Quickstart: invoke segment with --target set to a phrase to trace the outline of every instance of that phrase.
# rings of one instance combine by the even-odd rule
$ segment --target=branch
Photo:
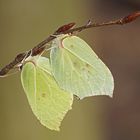
[[[53,40],[58,36],[56,35],[67,34],[71,34],[75,32],[79,32],[84,30],[87,29],[95,27],[100,27],[112,25],[121,25],[129,23],[133,21],[140,16],[140,11],[139,11],[132,13],[127,16],[124,17],[120,19],[112,21],[99,23],[91,23],[91,21],[90,21],[85,25],[79,27],[73,28],[72,27],[76,24],[74,23],[70,23],[62,26],[57,29],[53,34],[48,37],[43,41],[37,45],[32,49],[26,52],[18,54],[13,61],[12,61],[7,65],[0,70],[0,77],[2,77],[6,76],[7,73],[17,65],[19,64],[30,55],[35,56],[42,53],[46,48],[46,44]]]

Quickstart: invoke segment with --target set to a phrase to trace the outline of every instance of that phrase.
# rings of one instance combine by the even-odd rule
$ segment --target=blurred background
[[[140,140],[140,41],[139,37],[140,31],[140,18],[137,21],[123,26],[114,26],[97,28],[93,28],[79,33],[79,35],[93,47],[93,49],[111,70],[115,80],[114,99],[104,96],[87,98],[81,101],[75,100],[72,110],[68,112],[62,123],[60,132],[51,131],[41,125],[33,114],[27,101],[27,99],[21,85],[20,78],[20,73],[4,78],[0,78],[0,140],[78,140]],[[60,26],[66,23],[72,22],[76,22],[78,26],[85,24],[90,19],[93,21],[101,22],[119,18],[124,16],[132,12],[140,9],[140,0],[134,0],[72,0],[68,1],[64,0],[59,1],[47,0],[0,0],[0,68],[12,60],[16,54],[30,49],[44,39]]]

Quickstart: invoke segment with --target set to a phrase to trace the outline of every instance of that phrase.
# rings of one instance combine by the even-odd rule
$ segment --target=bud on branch
[[[99,27],[113,25],[121,25],[129,23],[133,21],[140,16],[140,11],[139,11],[132,13],[127,16],[124,17],[118,20],[111,21],[107,22],[97,23],[93,23],[90,21],[85,25],[79,27],[73,28],[72,27],[76,24],[74,23],[70,23],[62,26],[57,29],[54,33],[37,45],[32,49],[27,52],[21,53],[17,55],[13,61],[12,61],[7,65],[0,70],[0,77],[2,77],[6,76],[7,73],[12,69],[19,64],[25,59],[29,56],[32,55],[30,56],[35,56],[42,53],[46,48],[46,44],[48,43],[57,37],[57,35],[66,34],[77,32],[79,32],[83,30],[95,27]]]

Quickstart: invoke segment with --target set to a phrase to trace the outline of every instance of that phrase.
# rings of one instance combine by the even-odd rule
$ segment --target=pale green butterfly
[[[76,36],[70,35],[61,35],[56,38],[56,39],[52,41],[51,47],[53,47],[50,54],[52,72],[59,86],[63,89],[70,93],[72,93],[76,95],[81,99],[85,97],[97,95],[108,95],[111,97],[113,96],[114,82],[113,77],[111,73],[107,67],[98,57],[90,47],[85,41]]]
[[[71,94],[66,93],[64,90],[60,89],[53,77],[52,78],[50,63],[49,64],[49,59],[39,56],[35,56],[37,57],[31,57],[27,58],[25,63],[23,66],[21,74],[21,79],[24,90],[27,96],[28,100],[33,112],[42,124],[52,130],[56,130],[58,131],[62,120],[66,114],[71,108],[73,101],[73,95]]]

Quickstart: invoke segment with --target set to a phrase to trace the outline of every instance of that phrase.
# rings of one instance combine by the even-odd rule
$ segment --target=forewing
[[[31,62],[27,62],[23,67],[21,75],[22,84],[24,88],[26,94],[30,105],[33,111],[36,116],[44,126],[48,127],[50,129],[55,130],[59,130],[59,127],[61,122],[68,111],[69,109],[70,111],[73,100],[73,96],[72,95],[67,93],[60,89],[52,76],[49,72],[50,70],[49,61],[47,58],[43,58],[41,57],[36,61],[36,65]]]
[[[113,94],[114,84],[113,78],[111,73],[107,67],[98,57],[89,46],[87,43],[78,37],[74,36],[68,36],[63,38],[57,47],[51,50],[51,59],[52,69],[54,76],[60,87],[61,87],[65,90],[76,95],[82,99],[83,98],[88,96],[99,95],[108,95],[112,97]],[[57,44],[58,39],[52,44]]]

